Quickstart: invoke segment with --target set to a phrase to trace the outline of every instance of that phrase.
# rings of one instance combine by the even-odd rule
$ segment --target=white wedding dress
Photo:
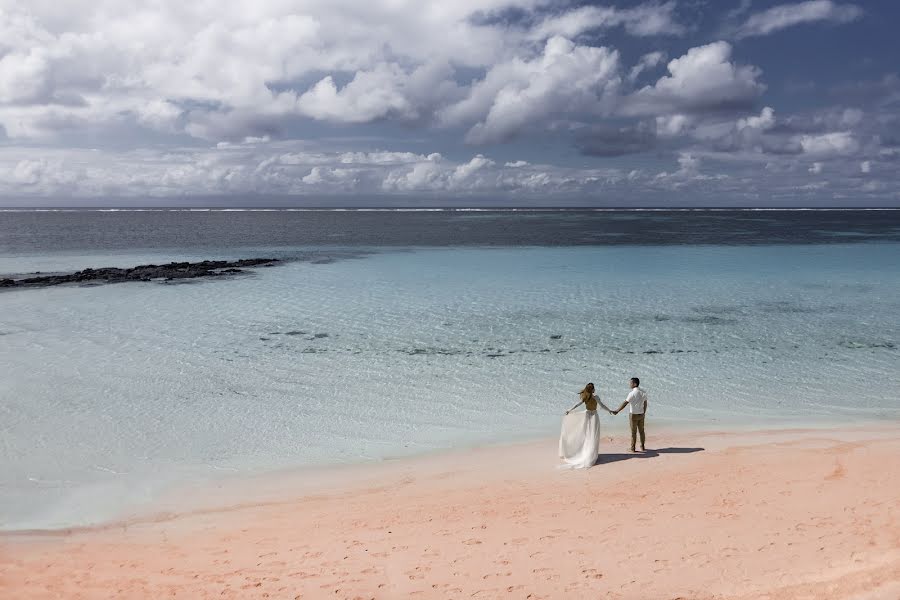
[[[563,417],[559,446],[559,456],[565,460],[565,464],[560,468],[589,468],[597,462],[600,442],[600,422],[596,409],[587,411],[571,412]]]

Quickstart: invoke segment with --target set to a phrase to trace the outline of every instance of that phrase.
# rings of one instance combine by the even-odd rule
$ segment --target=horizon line
[[[222,206],[86,206],[16,206],[0,207],[0,212],[75,212],[82,211],[105,212],[296,212],[527,212],[582,211],[586,212],[647,211],[710,212],[733,211],[900,211],[900,206],[792,206],[786,207],[764,206],[638,206],[624,207],[554,206],[388,206]]]

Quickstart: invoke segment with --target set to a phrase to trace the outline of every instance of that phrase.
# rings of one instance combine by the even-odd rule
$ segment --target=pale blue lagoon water
[[[702,428],[765,427],[880,421],[900,418],[900,300],[899,243],[529,247],[370,247],[372,254],[346,255],[338,247],[250,246],[233,249],[67,250],[0,254],[0,274],[181,259],[280,255],[315,250],[335,259],[322,264],[291,262],[236,279],[173,285],[142,283],[0,292],[0,518],[1,529],[49,528],[91,523],[129,514],[172,486],[229,474],[380,459],[447,448],[556,435],[561,416],[586,381],[595,381],[604,400],[618,404],[627,393],[627,377],[639,375],[651,399],[650,433],[654,424]],[[603,425],[624,435],[627,420],[622,416]]]

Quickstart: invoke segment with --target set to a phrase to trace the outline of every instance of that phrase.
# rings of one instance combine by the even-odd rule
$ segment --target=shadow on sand
[[[691,448],[667,447],[669,448],[649,449],[643,452],[627,453],[599,454],[596,465],[607,464],[630,459],[643,459],[657,457],[663,454],[684,454],[704,451],[706,449],[697,447]]]

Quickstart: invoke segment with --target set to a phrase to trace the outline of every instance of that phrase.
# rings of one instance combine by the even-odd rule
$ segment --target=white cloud
[[[817,135],[804,135],[799,137],[799,143],[804,153],[815,155],[847,155],[855,153],[860,147],[859,143],[850,132],[834,132],[830,133]]]
[[[680,114],[674,114],[655,117],[657,136],[668,138],[673,138],[679,136],[687,130],[693,122],[692,118],[686,115]]]
[[[485,168],[495,165],[494,161],[490,160],[479,154],[474,157],[467,163],[460,165],[455,168],[451,177],[451,182],[455,185],[463,183],[475,176],[479,172]]]
[[[634,8],[624,9],[602,6],[584,6],[546,18],[533,28],[529,36],[540,40],[555,36],[573,38],[589,31],[622,26],[631,34],[636,36],[679,35],[685,32],[685,28],[676,21],[674,15],[676,2],[667,2],[663,4],[644,4]]]
[[[325,167],[317,166],[312,168],[309,174],[301,178],[301,181],[306,184],[316,186],[322,185],[343,190],[356,188],[362,181],[364,174],[353,169],[332,167]]]
[[[358,72],[350,82],[339,91],[332,76],[325,77],[297,99],[296,104],[300,113],[315,119],[349,123],[362,123],[393,115],[403,118],[413,118],[417,115],[415,109],[401,92],[398,82],[406,76],[397,65],[380,65],[374,71]]]
[[[609,49],[567,45],[558,34],[576,35],[599,28],[622,27],[633,35],[679,34],[685,29],[674,21],[675,2],[649,2],[633,8],[566,7],[545,18],[547,0],[372,0],[363,4],[352,0],[258,0],[251,6],[203,2],[186,5],[180,0],[97,2],[78,0],[58,3],[0,0],[0,125],[11,139],[48,139],[68,130],[133,128],[136,139],[142,127],[167,134],[180,133],[214,141],[281,135],[290,118],[305,118],[338,123],[363,123],[383,119],[429,122],[439,110],[449,109],[497,85],[487,104],[469,122],[482,124],[472,135],[474,141],[505,138],[529,119],[546,117],[545,103],[551,94],[585,97],[586,89],[616,69],[617,54]],[[512,8],[534,16],[538,23],[525,31],[472,17]],[[480,70],[489,74],[482,80],[462,85],[457,80]],[[547,40],[545,55],[534,57],[533,41]],[[517,106],[513,94],[522,91],[525,103]],[[513,80],[498,83],[503,71]]]
[[[859,189],[864,173],[888,174],[872,161],[893,161],[896,120],[890,110],[897,87],[889,75],[880,84],[855,86],[840,105],[793,115],[756,105],[765,88],[760,70],[733,57],[733,47],[722,41],[695,47],[670,61],[660,49],[625,63],[607,34],[680,35],[694,31],[677,20],[691,9],[675,2],[651,1],[618,8],[545,0],[258,0],[249,4],[180,1],[0,0],[0,195],[151,196],[198,194],[413,192],[468,193],[521,191],[589,194],[628,182],[637,190],[653,181],[662,161],[679,160],[659,185],[711,182],[719,162],[737,171],[748,165],[778,164],[778,177],[800,186],[812,160],[826,166],[832,186],[843,175]],[[535,164],[519,160],[492,161],[490,147],[462,158],[425,151],[427,133],[440,126],[433,149],[453,148],[457,137],[485,146],[535,132],[554,144],[573,142],[583,154],[610,156],[630,151],[642,155],[641,169],[605,170]],[[843,22],[860,16],[855,5],[804,1],[750,15],[748,1],[729,17],[745,23],[745,35],[761,35],[806,22]],[[100,149],[95,154],[75,147],[87,141]],[[896,196],[895,181],[878,184]]]
[[[759,116],[753,116],[739,119],[737,123],[737,127],[739,130],[750,129],[762,130],[763,131],[770,129],[775,125],[775,121],[774,110],[770,107],[764,107]]]
[[[258,0],[251,6],[203,2],[187,5],[179,0],[100,2],[77,0],[58,3],[0,0],[0,103],[0,120],[13,137],[32,137],[52,131],[45,114],[54,109],[64,117],[99,125],[129,114],[140,125],[167,130],[175,124],[194,134],[215,138],[258,135],[251,124],[261,119],[295,114],[345,122],[373,120],[395,113],[406,118],[437,95],[452,92],[453,82],[444,81],[453,73],[450,66],[484,68],[515,52],[519,42],[499,27],[478,26],[469,20],[474,11],[507,7],[508,0],[461,0],[451,3],[433,2],[425,6],[417,0],[373,0],[364,4],[347,0]],[[516,0],[515,4],[530,11],[539,0]]]
[[[516,59],[493,66],[482,80],[473,85],[467,97],[441,111],[441,119],[447,125],[457,125],[477,121],[467,134],[466,140],[476,144],[501,141],[510,137],[530,124],[561,112],[600,112],[603,106],[612,104],[620,82],[618,75],[618,53],[605,47],[578,46],[563,37],[553,37],[547,41],[541,55],[529,60]]]
[[[22,184],[26,186],[35,184],[41,181],[47,169],[47,165],[46,161],[40,160],[23,160],[18,162],[12,170],[11,177],[14,182],[18,184]]]
[[[811,0],[804,2],[776,6],[759,13],[750,16],[737,30],[737,37],[741,38],[766,35],[794,26],[802,24],[823,21],[841,24],[853,21],[861,17],[864,11],[854,4],[838,4],[830,0]]]
[[[283,142],[263,145],[232,144],[224,147],[121,152],[117,151],[57,150],[47,152],[48,158],[40,160],[19,160],[20,148],[0,148],[0,197],[55,197],[77,198],[122,197],[156,198],[216,194],[259,194],[304,196],[326,194],[405,192],[469,194],[473,193],[526,192],[563,193],[616,185],[626,177],[616,169],[568,168],[517,161],[508,167],[480,154],[460,162],[448,160],[437,153],[423,154],[385,150],[366,152],[325,152],[290,148],[295,144]]]
[[[80,199],[117,198],[166,199],[177,196],[190,205],[192,196],[233,196],[249,203],[255,195],[284,196],[299,204],[305,197],[344,196],[363,199],[375,194],[408,194],[417,201],[436,194],[489,199],[518,194],[544,200],[563,197],[576,201],[588,198],[641,198],[645,204],[664,204],[674,197],[683,202],[689,189],[691,201],[728,202],[751,187],[774,197],[791,198],[804,189],[814,189],[814,177],[828,169],[828,190],[850,195],[863,189],[874,198],[896,198],[900,183],[889,169],[883,177],[860,178],[861,162],[841,161],[808,163],[806,157],[783,156],[774,162],[758,156],[752,165],[739,156],[691,149],[676,154],[677,169],[661,173],[650,164],[640,169],[568,167],[512,161],[508,164],[492,160],[488,155],[475,155],[462,160],[451,160],[436,153],[427,154],[385,149],[362,152],[333,151],[310,147],[308,142],[273,142],[213,146],[201,149],[179,148],[132,151],[75,150],[47,149],[40,160],[22,159],[23,147],[0,146],[0,204],[11,199],[18,205],[30,198],[56,198],[78,203]],[[757,169],[771,163],[773,170],[761,178]]]
[[[386,174],[381,186],[385,191],[415,191],[445,189],[447,172],[437,161],[424,161],[413,165],[411,169],[401,170],[394,170]]]
[[[410,166],[393,169],[386,174],[382,182],[382,188],[386,190],[399,191],[454,191],[496,190],[499,171],[490,169],[497,164],[479,153],[466,163],[455,164],[445,161],[438,155],[431,155],[426,159]]]
[[[407,164],[419,162],[426,160],[440,160],[440,155],[433,154],[426,157],[420,154],[408,152],[376,151],[371,152],[346,152],[339,155],[339,161],[343,164],[361,164],[380,165]]]
[[[661,51],[655,51],[642,56],[639,61],[630,71],[627,79],[633,83],[644,71],[655,67],[665,60],[666,54]]]
[[[625,115],[636,115],[687,112],[727,107],[742,107],[750,104],[765,90],[765,86],[757,80],[762,73],[756,67],[736,65],[730,61],[732,48],[727,42],[721,41],[703,46],[692,48],[684,55],[669,62],[668,67],[670,75],[660,78],[655,85],[642,88],[626,99],[622,111]]]

